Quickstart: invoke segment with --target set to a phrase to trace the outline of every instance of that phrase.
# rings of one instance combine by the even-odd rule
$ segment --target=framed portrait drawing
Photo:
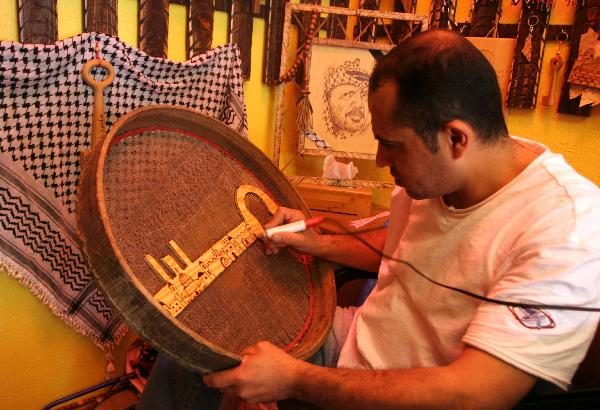
[[[344,157],[375,158],[377,143],[372,134],[370,116],[368,105],[368,83],[370,74],[375,64],[375,58],[369,49],[344,47],[314,43],[312,47],[310,61],[310,102],[312,109],[312,129],[300,133],[298,146],[300,154],[328,155],[335,152],[342,153]]]

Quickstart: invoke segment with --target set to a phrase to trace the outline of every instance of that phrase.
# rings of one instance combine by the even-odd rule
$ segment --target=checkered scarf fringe
[[[26,286],[58,316],[80,333],[88,337],[103,350],[111,348],[128,329],[112,309],[96,285],[83,260],[75,219],[77,185],[80,173],[79,154],[90,147],[93,92],[82,80],[81,69],[85,62],[95,57],[95,47],[98,42],[101,57],[110,61],[115,68],[116,79],[105,91],[105,117],[107,130],[123,115],[139,107],[152,104],[166,104],[189,107],[221,121],[245,136],[247,127],[239,53],[235,45],[222,46],[182,63],[151,57],[113,37],[95,33],[86,33],[47,46],[0,41],[0,188],[0,266]],[[101,69],[95,69],[97,79],[104,78]]]

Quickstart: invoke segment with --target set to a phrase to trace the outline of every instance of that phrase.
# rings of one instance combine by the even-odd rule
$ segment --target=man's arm
[[[328,368],[313,365],[293,358],[268,342],[262,342],[244,350],[242,364],[233,369],[204,376],[205,384],[253,402],[268,402],[290,398],[294,398],[328,409],[413,409],[417,408],[436,409],[470,408],[487,409],[497,409],[510,408],[522,398],[534,385],[536,378],[480,350],[467,346],[461,357],[447,366],[427,368],[382,370],[359,370]]]
[[[320,235],[311,229],[297,233],[277,233],[269,240],[265,240],[265,251],[269,254],[277,253],[280,248],[290,246],[301,252],[322,258],[332,262],[377,273],[381,259],[380,253],[383,249],[388,230],[384,228],[357,234],[377,250],[375,251],[351,235]],[[306,218],[301,211],[280,207],[273,216],[272,220],[265,224],[265,228],[268,228],[297,221]]]

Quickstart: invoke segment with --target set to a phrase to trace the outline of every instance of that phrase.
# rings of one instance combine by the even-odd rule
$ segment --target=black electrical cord
[[[443,288],[454,291],[473,298],[483,301],[512,307],[536,309],[561,310],[595,312],[600,312],[600,308],[592,307],[584,307],[564,305],[538,304],[518,302],[511,301],[486,297],[466,290],[439,282],[431,278],[414,266],[410,262],[387,255],[383,252],[376,248],[363,238],[359,234],[374,230],[356,231],[350,231],[340,222],[331,218],[324,218],[343,229],[343,233],[351,236],[366,246],[371,250],[381,257],[407,266],[421,277],[434,284]]]

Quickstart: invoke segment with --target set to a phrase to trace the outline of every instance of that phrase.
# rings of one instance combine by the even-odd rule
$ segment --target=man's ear
[[[443,125],[441,135],[449,147],[452,154],[453,158],[457,159],[463,156],[466,150],[473,141],[474,136],[472,127],[467,123],[461,120],[452,120]]]

